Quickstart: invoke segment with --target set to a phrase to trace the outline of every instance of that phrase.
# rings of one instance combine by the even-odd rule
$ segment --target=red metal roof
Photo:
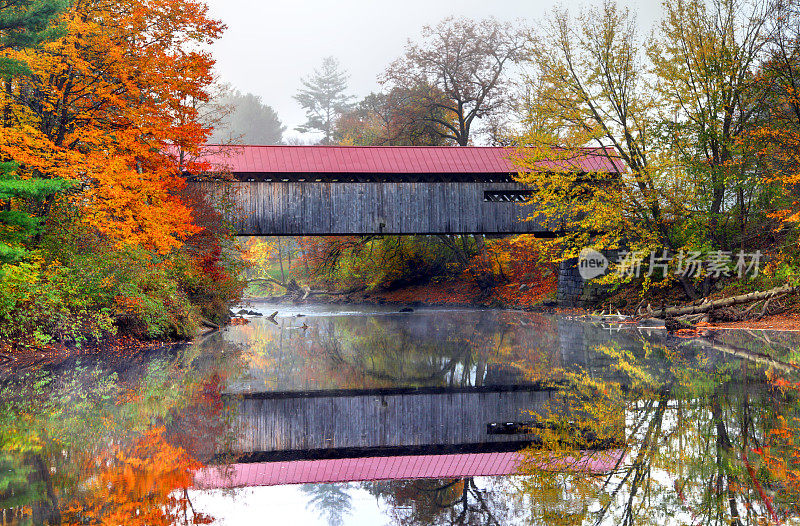
[[[247,487],[307,483],[326,483],[377,480],[390,480],[436,478],[455,478],[475,476],[515,475],[524,457],[519,452],[502,452],[498,453],[483,453],[436,455],[419,455],[355,458],[291,461],[238,464],[203,469],[195,474],[195,485],[201,489]],[[576,463],[570,458],[555,460],[544,465],[544,469],[556,469],[563,464],[569,464],[571,468],[594,473],[604,473],[610,471],[621,458],[622,450],[588,453]]]
[[[377,147],[355,146],[257,146],[253,145],[231,146],[207,145],[200,160],[211,164],[214,170],[225,170],[235,173],[361,173],[416,174],[420,173],[441,174],[503,174],[519,172],[518,168],[509,159],[519,154],[517,149],[496,147]],[[585,153],[570,161],[542,162],[544,166],[568,165],[582,172],[621,172],[621,164],[610,160],[601,149],[584,149]]]

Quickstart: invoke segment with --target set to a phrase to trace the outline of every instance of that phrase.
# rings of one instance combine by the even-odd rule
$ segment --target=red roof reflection
[[[327,483],[363,481],[435,478],[457,478],[475,476],[495,476],[516,474],[524,456],[517,452],[501,452],[497,453],[480,453],[433,455],[416,455],[270,462],[239,464],[208,468],[196,473],[195,483],[201,489],[228,488],[308,483]],[[599,452],[592,452],[577,460],[569,459],[554,460],[544,465],[544,469],[556,469],[568,463],[571,468],[594,473],[604,473],[614,468],[623,453],[619,450]]]

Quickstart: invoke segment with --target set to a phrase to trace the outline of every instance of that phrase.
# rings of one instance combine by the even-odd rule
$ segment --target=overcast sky
[[[222,80],[243,91],[260,95],[265,103],[271,105],[288,128],[285,136],[301,136],[292,129],[304,121],[304,113],[293,98],[300,84],[300,78],[309,75],[325,56],[334,55],[350,74],[351,93],[360,97],[379,89],[377,78],[390,62],[401,55],[407,40],[418,38],[423,25],[436,23],[446,16],[453,15],[480,18],[492,16],[502,20],[526,19],[530,24],[540,23],[548,11],[559,2],[551,0],[408,0],[397,2],[381,0],[207,0],[213,16],[222,20],[228,27],[223,37],[214,47],[218,74]],[[634,0],[629,4],[638,10],[640,23],[646,31],[658,16],[660,0]],[[591,3],[566,0],[560,4],[576,9]]]

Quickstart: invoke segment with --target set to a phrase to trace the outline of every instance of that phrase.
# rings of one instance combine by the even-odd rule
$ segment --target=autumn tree
[[[659,100],[659,121],[664,124],[668,140],[667,144],[693,190],[693,200],[687,203],[687,215],[701,215],[705,220],[693,227],[717,247],[726,250],[746,247],[751,206],[762,194],[758,156],[745,139],[746,132],[752,126],[763,95],[756,81],[759,64],[765,57],[769,34],[778,14],[778,3],[771,0],[742,3],[735,0],[719,0],[709,4],[698,0],[672,0],[664,4],[665,14],[657,38],[648,48],[648,55],[657,77],[654,88]]]
[[[14,160],[13,177],[28,183],[67,181],[72,189],[62,197],[41,202],[29,197],[24,211],[19,197],[2,198],[5,211],[22,211],[46,218],[45,228],[29,247],[36,255],[30,261],[4,266],[0,295],[0,341],[22,345],[42,345],[54,341],[62,345],[78,345],[104,337],[119,329],[142,337],[187,336],[196,331],[202,318],[227,316],[227,303],[240,296],[241,284],[237,282],[233,237],[201,196],[187,192],[182,172],[203,169],[195,154],[211,132],[199,110],[210,94],[213,60],[206,46],[221,34],[222,24],[207,17],[207,7],[200,2],[176,0],[113,2],[105,0],[73,1],[52,23],[53,38],[33,48],[5,48],[3,56],[25,63],[28,71],[6,75],[0,99],[4,127],[0,139],[0,161]],[[12,188],[22,187],[12,179]]]
[[[8,125],[19,131],[6,142],[15,148],[23,176],[40,173],[45,177],[61,177],[79,183],[84,188],[75,201],[83,209],[82,220],[103,234],[124,243],[140,245],[164,253],[180,246],[180,240],[193,231],[191,210],[175,197],[173,190],[183,185],[175,161],[170,155],[173,148],[192,150],[204,142],[208,132],[198,121],[194,100],[207,98],[206,87],[211,83],[212,58],[198,47],[220,35],[222,25],[206,17],[207,7],[201,3],[160,1],[147,4],[87,0],[74,2],[60,20],[64,28],[64,36],[43,46],[40,52],[17,55],[28,62],[33,75],[12,78],[3,98],[7,111]],[[23,129],[30,137],[22,140]]]
[[[578,246],[588,242],[587,230],[613,232],[617,238],[641,225],[635,236],[644,243],[657,242],[672,244],[664,207],[670,205],[658,198],[658,177],[652,168],[655,163],[649,146],[655,141],[655,99],[646,88],[641,47],[633,15],[610,2],[605,2],[601,8],[588,11],[575,20],[565,11],[553,11],[546,30],[535,37],[531,61],[535,71],[527,78],[525,133],[519,140],[530,173],[520,177],[535,188],[545,214],[570,218],[570,230],[584,224],[582,236],[573,233],[569,241]],[[537,161],[548,158],[559,158],[567,161],[579,154],[580,148],[592,143],[602,146],[612,145],[609,155],[622,159],[625,169],[619,177],[582,192],[574,191],[581,181],[568,169],[548,177],[543,170],[535,170]]]
[[[474,121],[501,112],[506,107],[509,84],[508,75],[509,69],[526,55],[526,44],[523,30],[508,23],[502,23],[492,18],[479,21],[449,17],[434,26],[424,26],[421,41],[417,43],[409,41],[403,56],[392,63],[383,76],[382,83],[414,93],[420,104],[429,109],[421,119],[432,124],[441,136],[461,146],[469,145]]]
[[[749,137],[761,146],[768,167],[765,171],[766,182],[778,185],[784,189],[783,197],[777,204],[776,216],[789,224],[800,222],[800,195],[798,191],[800,154],[800,11],[795,3],[790,2],[781,6],[781,10],[772,27],[767,44],[767,56],[756,79],[757,88],[763,92],[763,98],[758,108],[758,119],[753,129],[749,130]]]
[[[425,86],[412,89],[394,88],[385,93],[372,93],[363,99],[351,110],[343,114],[337,119],[335,127],[337,141],[343,144],[378,146],[439,146],[446,145],[445,130],[435,121],[448,118],[443,110],[426,102],[437,98],[444,104],[444,96],[435,87]]]
[[[315,69],[310,77],[301,79],[302,87],[294,97],[305,111],[307,120],[304,124],[295,128],[301,132],[323,132],[322,144],[332,144],[335,122],[337,117],[349,109],[352,97],[346,94],[348,87],[348,74],[340,69],[340,63],[333,57],[327,57],[323,59],[321,69]]]
[[[311,237],[301,238],[300,244],[303,252],[302,263],[309,266],[311,279],[332,286],[338,285],[348,288],[370,288],[379,287],[384,290],[392,290],[410,285],[425,283],[435,276],[452,276],[468,265],[468,258],[477,250],[474,240],[464,237],[457,239],[446,238],[447,244],[440,237],[426,236],[385,236],[335,237]]]
[[[666,17],[648,46],[639,36],[634,15],[610,1],[573,19],[566,11],[556,10],[532,46],[533,73],[527,77],[525,132],[517,139],[527,172],[519,177],[534,188],[545,216],[562,218],[569,235],[562,241],[573,250],[592,244],[601,247],[625,246],[633,252],[695,250],[732,250],[746,243],[750,208],[763,192],[757,183],[758,163],[752,151],[739,140],[752,119],[758,96],[752,80],[762,53],[767,24],[775,12],[770,3],[702,2],[671,0],[665,3]],[[618,174],[584,174],[570,166],[588,145],[622,167]],[[709,293],[713,279],[704,274],[696,284],[683,275],[677,277],[690,299]],[[537,163],[545,159],[566,161],[562,170],[541,167]]]

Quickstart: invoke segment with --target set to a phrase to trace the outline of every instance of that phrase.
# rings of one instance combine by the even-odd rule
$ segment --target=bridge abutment
[[[610,292],[610,286],[598,283],[594,280],[584,280],[579,271],[578,264],[578,258],[570,258],[559,263],[557,291],[557,302],[559,306],[583,308],[590,307],[602,300]],[[601,251],[611,261],[616,261],[618,254],[617,250]]]

